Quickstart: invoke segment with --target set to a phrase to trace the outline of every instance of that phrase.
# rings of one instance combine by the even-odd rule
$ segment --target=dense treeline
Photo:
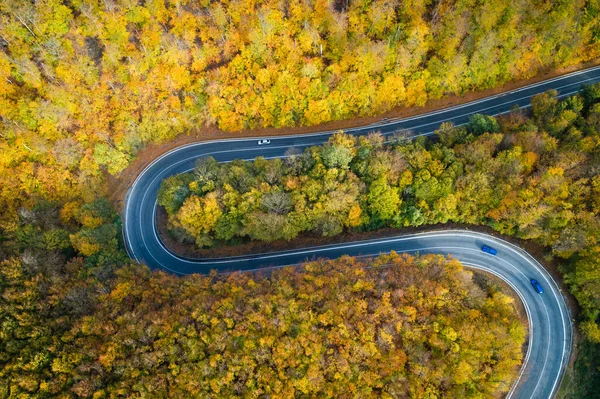
[[[94,373],[81,362],[82,352],[72,349],[73,340],[82,334],[73,328],[99,309],[99,298],[110,293],[115,285],[114,272],[130,262],[119,244],[118,235],[120,229],[118,217],[107,201],[100,199],[79,208],[67,207],[61,208],[55,204],[41,202],[31,209],[20,208],[17,223],[0,231],[0,398],[22,398],[77,397],[75,385],[89,373]],[[66,375],[62,361],[83,366],[80,375]]]
[[[515,78],[531,77],[542,68],[574,65],[598,56],[600,6],[597,1],[401,0],[168,1],[162,0],[50,0],[32,1],[10,0],[0,2],[0,207],[13,217],[19,206],[32,207],[39,198],[62,202],[75,198],[88,202],[102,194],[103,169],[115,174],[125,168],[137,151],[150,142],[163,141],[207,123],[228,130],[266,126],[308,125],[359,115],[375,114],[399,105],[419,105],[444,95],[491,87]]]
[[[103,398],[140,396],[152,398],[177,397],[291,397],[312,396],[335,397],[499,397],[510,388],[522,359],[521,349],[527,330],[516,317],[512,300],[492,286],[477,285],[457,261],[437,256],[412,257],[394,254],[367,261],[346,257],[336,261],[312,262],[300,268],[281,269],[264,276],[249,274],[177,277],[130,264],[114,272],[75,257],[68,261],[55,255],[55,249],[44,248],[44,262],[32,263],[27,256],[12,257],[0,264],[0,398]]]
[[[475,114],[467,126],[455,128],[444,123],[437,132],[438,141],[397,139],[388,145],[378,133],[357,138],[341,133],[334,134],[325,146],[309,148],[302,154],[290,153],[287,159],[243,161],[220,165],[210,158],[200,160],[194,172],[171,177],[164,181],[159,192],[159,203],[166,208],[172,233],[184,242],[190,239],[198,245],[210,246],[216,239],[226,242],[239,237],[261,240],[292,239],[302,232],[315,232],[329,237],[346,229],[371,230],[385,226],[399,227],[451,222],[488,225],[502,233],[525,239],[531,239],[551,248],[552,254],[565,259],[565,278],[584,310],[585,322],[581,325],[588,337],[599,343],[600,279],[598,258],[600,254],[600,85],[585,87],[580,94],[558,102],[555,91],[533,97],[531,118],[517,112],[500,119]]]
[[[7,0],[0,3],[0,261],[0,397],[44,397],[55,391],[84,397],[96,389],[120,395],[121,365],[104,371],[104,363],[87,361],[98,352],[82,353],[74,342],[93,333],[85,323],[101,309],[103,318],[111,318],[103,302],[119,287],[121,296],[136,288],[139,269],[129,265],[119,243],[119,220],[106,201],[97,199],[105,195],[105,173],[118,174],[147,143],[165,141],[204,124],[231,130],[261,126],[309,125],[356,115],[374,114],[398,105],[417,105],[444,95],[491,87],[513,78],[531,77],[543,68],[572,65],[598,57],[599,6],[596,0],[556,1],[429,0],[421,1],[281,1],[275,2],[122,0]],[[592,243],[585,241],[590,255],[569,270],[579,297],[595,303],[598,291],[589,282],[597,280]],[[171,362],[178,356],[165,349],[184,334],[160,336],[155,325],[149,332],[163,339],[161,350],[144,357],[140,362]],[[101,325],[112,326],[109,333],[130,327],[121,321],[125,319],[135,327],[135,305]],[[171,308],[158,308],[183,324],[189,320],[169,300],[171,293],[156,287]],[[375,219],[363,220],[370,211],[364,208],[348,228],[375,228]],[[155,287],[172,278],[143,272],[144,284]],[[339,225],[323,219],[319,232],[334,231]],[[129,369],[132,382],[145,379],[145,371]],[[576,146],[565,159],[581,157]],[[124,337],[124,346],[138,337]],[[138,392],[139,385],[122,389]],[[154,314],[149,304],[145,315]],[[585,149],[594,144],[586,138]],[[173,366],[172,375],[181,371]]]

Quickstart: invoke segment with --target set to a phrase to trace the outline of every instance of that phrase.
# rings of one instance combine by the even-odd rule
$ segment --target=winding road
[[[375,255],[389,251],[450,254],[467,266],[492,273],[507,282],[519,295],[525,307],[530,326],[528,351],[518,380],[509,394],[508,398],[549,398],[555,395],[561,378],[570,356],[572,328],[567,307],[558,287],[552,278],[534,258],[519,248],[493,236],[463,230],[435,232],[340,244],[289,251],[223,259],[186,259],[171,253],[159,239],[156,227],[156,205],[158,189],[162,180],[168,176],[192,170],[196,159],[210,155],[222,163],[236,159],[252,159],[257,156],[268,158],[284,156],[287,150],[293,147],[300,149],[325,143],[333,131],[320,133],[270,138],[271,145],[257,146],[257,139],[236,139],[196,143],[180,147],[166,153],[155,160],[142,171],[128,192],[123,213],[123,234],[127,251],[132,258],[154,269],[164,269],[177,274],[206,273],[213,269],[221,271],[248,270],[297,264],[314,257],[335,258],[343,255],[364,256]],[[362,135],[376,131],[388,136],[400,131],[410,131],[412,137],[432,134],[442,122],[449,121],[457,125],[466,123],[470,115],[478,113],[492,115],[508,112],[515,106],[524,108],[529,106],[531,96],[552,89],[558,90],[560,98],[576,93],[582,84],[600,82],[600,67],[594,67],[465,104],[409,118],[383,121],[377,124],[344,130],[348,133]],[[529,282],[530,277],[540,281],[545,291],[543,295],[536,294]],[[479,250],[484,243],[498,249],[498,255],[494,257]]]

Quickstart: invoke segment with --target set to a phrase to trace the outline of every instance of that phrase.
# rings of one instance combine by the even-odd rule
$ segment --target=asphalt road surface
[[[168,176],[192,170],[197,159],[209,155],[221,162],[242,159],[281,157],[291,148],[303,149],[310,146],[324,144],[333,131],[312,134],[272,137],[269,145],[258,146],[257,139],[233,139],[189,144],[165,153],[150,164],[138,177],[128,192],[123,213],[123,233],[128,253],[133,259],[154,269],[164,269],[177,274],[206,273],[213,269],[220,271],[251,270],[297,264],[314,257],[335,258],[344,254],[358,256],[376,255],[388,251],[450,254],[470,267],[486,270],[503,279],[519,294],[525,306],[530,324],[529,346],[520,377],[508,397],[515,398],[550,398],[555,394],[570,354],[572,330],[567,308],[556,284],[544,269],[528,254],[509,244],[491,236],[465,231],[440,232],[326,246],[315,248],[224,259],[186,259],[171,253],[159,239],[156,228],[156,202],[158,189],[162,180]],[[398,132],[410,132],[410,136],[431,135],[442,122],[449,121],[457,125],[466,123],[470,115],[478,113],[492,115],[508,112],[516,106],[523,108],[529,106],[531,96],[555,88],[561,98],[578,92],[582,84],[600,82],[600,67],[594,67],[476,101],[410,118],[382,121],[376,124],[345,130],[348,134],[362,135],[376,131],[388,136]],[[538,295],[529,284],[529,278],[538,278],[545,290],[544,294]],[[499,250],[496,257],[484,253],[479,249],[484,243]]]

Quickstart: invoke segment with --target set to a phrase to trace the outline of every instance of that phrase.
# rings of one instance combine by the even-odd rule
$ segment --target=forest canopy
[[[190,317],[199,286],[132,265],[122,247],[119,217],[106,199],[107,173],[117,177],[147,144],[170,141],[178,135],[207,126],[229,131],[259,127],[301,126],[384,112],[396,106],[420,106],[428,100],[497,86],[512,79],[529,78],[544,70],[576,65],[599,57],[600,11],[599,1],[397,0],[208,1],[120,0],[0,0],[0,397],[89,396],[103,397],[139,391],[141,385],[160,392],[167,380],[189,393],[197,389],[180,362],[198,360],[197,347],[185,347],[196,326]],[[425,159],[409,159],[409,174],[388,181],[398,167],[372,136],[357,144],[383,158],[362,176],[354,170],[357,158],[369,156],[337,144],[310,156],[338,174],[315,169],[313,186],[323,178],[340,189],[335,198],[337,208],[312,209],[304,228],[332,235],[343,229],[370,229],[394,223],[413,225],[462,218],[465,222],[489,224],[500,231],[548,244],[555,255],[567,257],[562,271],[584,310],[582,326],[588,337],[600,342],[597,210],[599,186],[597,179],[598,86],[571,100],[559,102],[551,96],[539,97],[532,120],[508,119],[495,125],[493,118],[479,117],[466,129],[441,128],[442,149],[420,140],[412,149]],[[177,201],[170,203],[175,214],[187,199],[191,217],[181,219],[178,229],[203,245],[220,238],[240,237],[239,216],[253,208],[241,208],[235,218],[208,186],[184,186]],[[292,203],[276,192],[260,199],[259,209],[274,223],[283,223]],[[515,177],[517,186],[485,180],[490,173]],[[229,310],[228,292],[204,293]],[[305,231],[285,222],[284,238]],[[358,194],[359,207],[349,208],[342,202]],[[140,348],[133,366],[122,360]],[[250,173],[257,163],[233,165]],[[216,282],[207,277],[193,277],[201,285]],[[482,373],[476,389],[490,387]],[[440,389],[462,389],[445,380]],[[150,286],[158,304],[143,294]],[[253,288],[230,283],[235,292]],[[311,187],[305,193],[320,196],[320,188]],[[360,181],[368,174],[387,178]],[[464,169],[448,170],[453,163],[464,164]],[[238,339],[218,344],[237,346]],[[510,211],[516,203],[525,213]],[[232,216],[229,231],[222,223]],[[230,201],[241,201],[232,190]],[[256,240],[261,221],[255,220]],[[499,187],[499,197],[489,194]],[[218,374],[223,382],[231,376]]]
[[[174,276],[135,265],[123,267],[110,278],[81,277],[86,271],[77,259],[52,270],[36,270],[16,259],[0,263],[0,318],[3,334],[0,338],[0,397],[40,398],[44,397],[97,398],[140,396],[151,398],[178,397],[257,397],[263,395],[292,398],[302,396],[420,397],[461,398],[500,397],[509,389],[519,370],[527,328],[518,319],[512,299],[491,283],[474,283],[472,273],[464,270],[458,261],[432,255],[417,257],[393,254],[365,261],[347,257],[332,261],[315,261],[298,268],[278,269],[264,276],[244,272],[227,276]],[[58,280],[74,289],[49,291],[42,288]]]
[[[200,159],[194,172],[173,176],[164,180],[159,191],[158,203],[167,210],[170,233],[182,242],[194,242],[199,246],[232,242],[239,238],[264,241],[289,240],[308,232],[328,237],[347,231],[367,231],[385,227],[399,228],[451,222],[489,226],[501,233],[538,242],[549,249],[549,254],[559,258],[565,279],[584,310],[582,329],[593,341],[600,342],[600,277],[598,266],[600,249],[600,85],[586,86],[578,95],[559,101],[554,91],[532,98],[531,117],[517,111],[498,119],[475,114],[466,126],[456,127],[444,123],[436,133],[437,140],[422,138],[412,141],[399,137],[385,140],[380,134],[356,137],[340,132],[331,136],[327,145],[309,148],[299,155],[291,151],[285,159],[242,161],[220,164],[211,158]]]
[[[422,105],[429,99],[497,86],[512,79],[532,77],[543,69],[576,65],[599,56],[600,6],[597,1],[401,0],[166,1],[162,0],[48,0],[32,1],[10,0],[0,2],[0,208],[13,217],[20,206],[32,207],[40,198],[56,202],[92,201],[103,193],[104,170],[115,175],[124,169],[140,149],[152,142],[163,142],[203,125],[215,125],[226,131],[257,127],[309,125],[363,115],[377,114],[398,106]]]

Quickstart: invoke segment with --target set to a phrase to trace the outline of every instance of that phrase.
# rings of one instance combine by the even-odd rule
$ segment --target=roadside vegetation
[[[458,398],[501,397],[512,385],[521,362],[527,327],[516,316],[512,298],[500,292],[496,286],[478,286],[458,261],[430,255],[417,258],[393,254],[366,261],[345,257],[338,260],[312,262],[300,268],[279,269],[266,275],[243,273],[226,276],[176,276],[128,265],[106,279],[92,273],[77,259],[62,265],[36,270],[21,260],[6,261],[0,268],[3,334],[0,341],[0,398],[41,398],[46,397],[87,398],[138,396],[153,398],[176,397],[254,397],[264,395],[283,397],[312,396],[337,397],[351,395],[367,397],[433,397]],[[66,293],[55,285],[57,281],[69,288]]]
[[[577,347],[577,356],[573,367],[568,369],[556,398],[563,399],[577,399],[581,398],[590,399],[596,399],[600,398],[600,387],[598,381],[600,374],[600,360],[598,356],[600,352],[600,345],[592,343],[588,340],[583,340]]]
[[[385,144],[383,136],[374,134],[357,138],[340,132],[332,136],[325,146],[307,148],[301,155],[290,151],[286,159],[243,161],[219,164],[211,158],[200,159],[194,172],[169,177],[161,184],[158,201],[167,211],[171,234],[183,241],[205,246],[245,239],[266,241],[291,240],[306,231],[330,237],[346,230],[367,231],[389,226],[398,228],[448,222],[487,225],[504,234],[535,241],[547,247],[551,255],[560,258],[561,270],[583,309],[584,321],[581,326],[587,337],[599,343],[598,313],[600,309],[600,276],[598,270],[600,227],[600,85],[585,87],[580,94],[558,102],[555,91],[533,97],[531,118],[517,111],[500,119],[475,114],[466,126],[459,127],[443,124],[437,132],[438,141],[420,138],[412,142],[397,136]]]

